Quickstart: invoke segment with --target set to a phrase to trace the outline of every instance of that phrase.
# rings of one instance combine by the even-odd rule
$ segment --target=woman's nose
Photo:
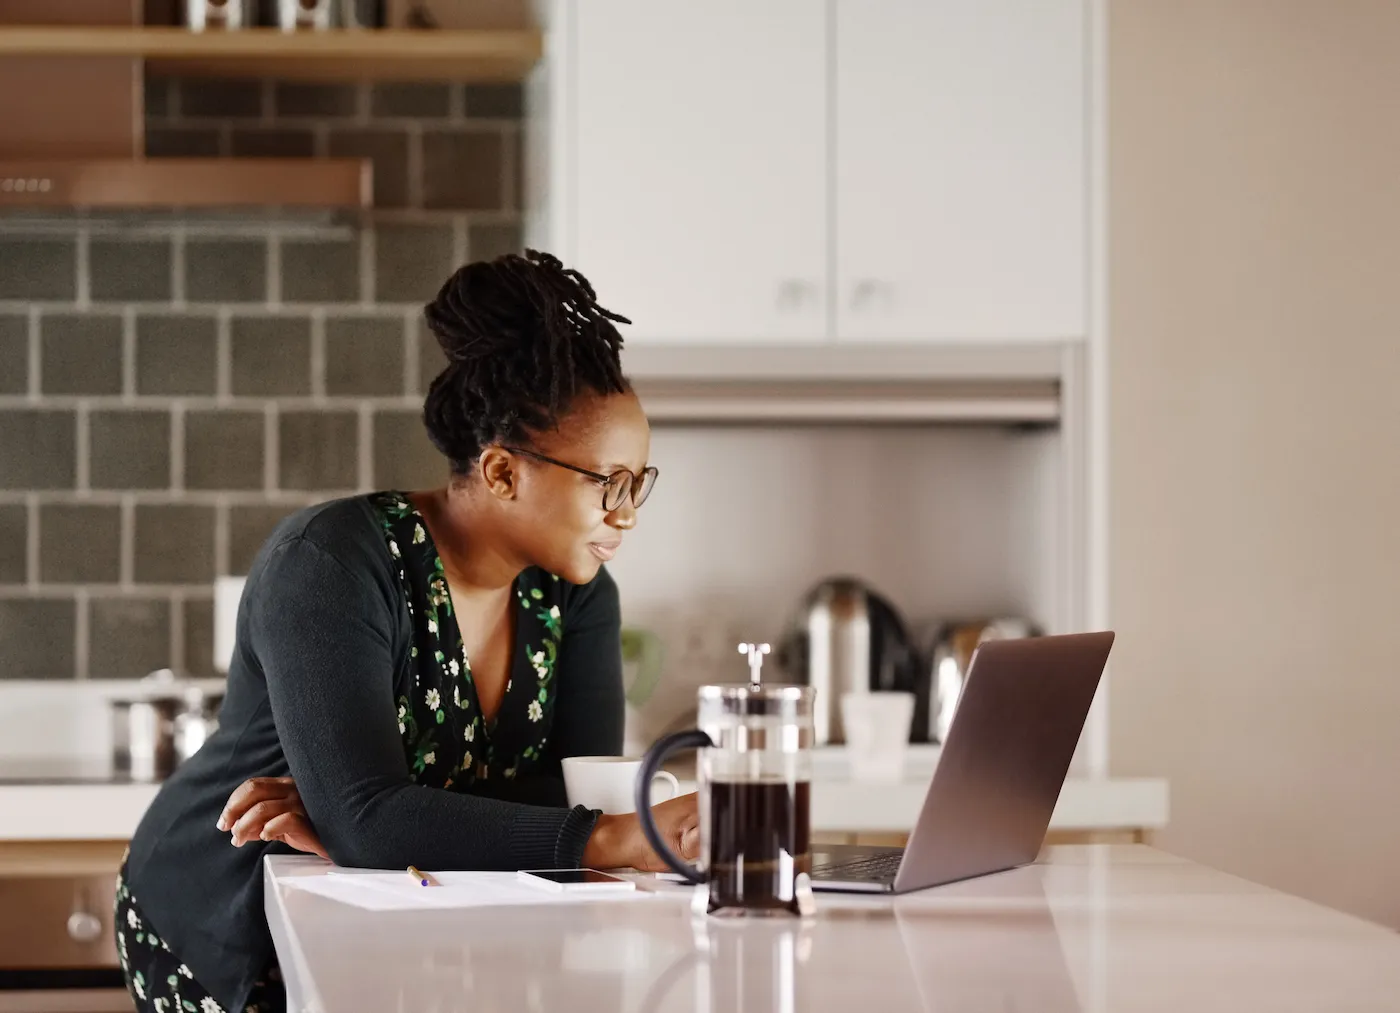
[[[625,499],[620,506],[608,514],[606,521],[609,525],[620,530],[632,530],[637,524],[637,511],[629,499]]]

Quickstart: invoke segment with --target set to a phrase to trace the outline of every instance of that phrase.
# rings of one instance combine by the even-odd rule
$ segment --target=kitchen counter
[[[109,763],[97,760],[33,760],[0,762],[0,841],[127,841],[159,789],[159,784],[136,782],[112,771]]]
[[[638,876],[655,897],[508,908],[393,912],[366,911],[296,888],[297,879],[325,876],[329,865],[313,857],[273,857],[265,865],[265,901],[292,1009],[346,1012],[404,1009],[560,1009],[633,1013],[684,1011],[1012,1010],[1112,1012],[1150,1010],[1394,1010],[1400,991],[1400,934],[1140,845],[1049,848],[1037,865],[893,899],[820,894],[814,919],[692,919],[685,888]]]
[[[106,765],[96,762],[55,761],[0,765],[0,840],[128,840],[160,786],[114,777]],[[816,833],[902,833],[911,829],[938,756],[937,746],[910,748],[902,780],[892,783],[864,783],[850,779],[841,747],[818,750],[814,758],[811,825]],[[1149,831],[1166,826],[1169,811],[1168,786],[1162,779],[1090,779],[1071,776],[1065,783],[1051,821],[1051,831]]]

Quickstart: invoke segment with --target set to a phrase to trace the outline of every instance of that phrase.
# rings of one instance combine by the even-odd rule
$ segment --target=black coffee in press
[[[794,883],[798,873],[810,873],[810,782],[762,781],[745,782],[712,781],[709,786],[711,813],[710,847],[708,856],[709,910],[730,907],[798,911]]]

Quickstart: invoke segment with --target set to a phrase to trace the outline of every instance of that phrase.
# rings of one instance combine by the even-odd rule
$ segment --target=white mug
[[[902,777],[915,699],[914,693],[898,691],[870,691],[843,693],[840,702],[852,780],[867,782],[898,782]]]
[[[635,812],[635,782],[642,763],[640,758],[620,756],[573,756],[561,760],[569,805],[601,810],[605,815]],[[673,798],[679,792],[679,784],[675,776],[665,771],[659,771],[655,776],[652,787],[653,804]],[[663,795],[657,791],[656,780],[669,782],[669,793]]]

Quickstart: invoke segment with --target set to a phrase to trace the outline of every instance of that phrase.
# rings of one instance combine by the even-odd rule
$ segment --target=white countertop
[[[34,764],[34,783],[0,780],[0,840],[127,840],[160,786],[153,784],[54,783],[41,775],[44,765]],[[894,783],[861,783],[848,778],[843,751],[838,747],[818,751],[814,763],[811,810],[812,827],[815,832],[907,832],[913,825],[938,756],[937,746],[910,748],[903,779]],[[1168,785],[1163,779],[1090,779],[1071,776],[1065,783],[1050,824],[1052,830],[1080,830],[1159,829],[1167,824],[1169,812]],[[62,772],[94,778],[101,775],[89,765]]]
[[[325,875],[328,865],[316,858],[280,857],[268,860],[264,896],[292,1009],[315,1011],[497,1009],[619,1013],[958,1010],[1120,1013],[1124,1011],[1396,1010],[1400,995],[1400,934],[1139,845],[1051,848],[1035,866],[890,899],[820,894],[813,919],[692,919],[685,889],[648,881],[660,898],[508,908],[390,912],[363,911],[288,885],[295,878]]]
[[[156,794],[159,785],[139,784],[0,784],[0,841],[55,840],[128,840]]]

